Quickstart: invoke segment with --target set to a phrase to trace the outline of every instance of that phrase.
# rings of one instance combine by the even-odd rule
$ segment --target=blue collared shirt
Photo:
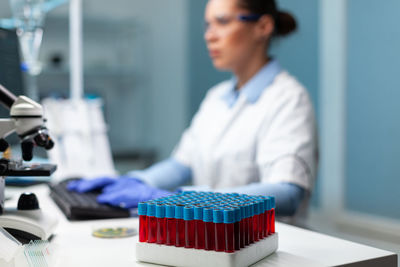
[[[223,94],[222,99],[226,102],[229,107],[233,107],[237,100],[240,94],[244,94],[250,103],[254,103],[258,100],[264,89],[272,83],[277,75],[281,72],[282,69],[278,61],[273,59],[264,66],[245,84],[238,90],[236,89],[237,81],[236,77],[231,77],[229,88],[225,94]]]

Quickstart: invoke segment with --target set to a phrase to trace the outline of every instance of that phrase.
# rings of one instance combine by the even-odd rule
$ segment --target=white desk
[[[137,236],[128,238],[116,239],[100,239],[92,236],[92,230],[97,227],[118,226],[131,226],[138,227],[138,220],[134,218],[128,219],[102,220],[78,222],[69,222],[48,196],[49,192],[47,186],[42,185],[18,190],[13,188],[7,189],[9,193],[28,191],[34,192],[38,196],[40,205],[42,209],[53,212],[59,216],[59,224],[51,243],[56,249],[56,255],[58,255],[58,262],[57,267],[75,267],[82,266],[111,267],[154,266],[146,263],[137,262],[135,256],[135,245],[137,241]],[[397,254],[367,246],[332,237],[277,222],[276,229],[279,234],[279,247],[277,252],[252,266],[312,266],[367,266],[397,267]],[[18,197],[16,196],[11,200],[6,202],[6,206],[15,205]]]

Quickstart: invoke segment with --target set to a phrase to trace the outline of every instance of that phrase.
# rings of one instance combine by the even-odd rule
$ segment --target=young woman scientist
[[[227,191],[261,195],[272,195],[276,197],[276,211],[278,215],[291,216],[299,212],[306,203],[313,186],[317,167],[317,141],[315,121],[312,105],[306,91],[298,81],[281,68],[277,60],[268,56],[267,52],[272,38],[287,35],[296,29],[296,22],[290,14],[278,11],[274,0],[209,0],[205,12],[206,30],[204,36],[213,64],[217,69],[231,71],[234,77],[217,85],[209,90],[198,111],[173,152],[170,158],[141,171],[134,171],[119,179],[101,178],[71,182],[68,188],[81,192],[103,187],[103,193],[98,198],[99,202],[118,206],[133,207],[140,201],[163,196],[182,185],[190,183],[203,190]]]

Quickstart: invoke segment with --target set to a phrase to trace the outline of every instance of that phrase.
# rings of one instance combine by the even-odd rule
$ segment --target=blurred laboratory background
[[[283,40],[275,40],[271,54],[278,57],[282,65],[301,81],[309,91],[318,116],[320,151],[319,174],[313,195],[311,212],[306,227],[340,237],[396,252],[400,252],[400,125],[399,121],[400,107],[400,22],[398,18],[399,0],[376,1],[370,0],[278,0],[280,7],[294,14],[299,24],[298,32]],[[203,40],[205,0],[113,0],[83,0],[82,4],[83,40],[83,76],[85,97],[101,99],[103,111],[115,166],[120,173],[136,168],[142,168],[169,155],[196,111],[207,90],[219,81],[231,77],[226,73],[217,72],[212,66]],[[43,71],[36,77],[38,99],[70,96],[70,43],[69,25],[70,7],[67,3],[54,8],[45,17],[43,41],[39,57]],[[8,1],[0,1],[0,18],[10,18],[12,14]],[[23,85],[9,81],[8,88],[18,94],[25,92],[26,78]]]

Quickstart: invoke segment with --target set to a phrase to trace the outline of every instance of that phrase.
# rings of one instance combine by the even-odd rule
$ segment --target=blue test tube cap
[[[204,208],[203,211],[203,221],[206,222],[213,222],[213,208],[209,207],[208,208]]]
[[[192,206],[185,206],[184,209],[184,220],[193,220],[194,218],[194,207]]]
[[[255,215],[256,215],[258,210],[257,211],[257,206],[255,202],[253,202],[250,204],[251,210],[251,217]]]
[[[183,212],[184,206],[181,204],[177,204],[175,207],[175,218],[178,219],[183,219]]]
[[[195,193],[195,191],[184,191],[180,194],[185,195],[191,195]]]
[[[163,204],[157,204],[156,207],[156,217],[159,218],[165,218],[165,205]]]
[[[259,202],[259,214],[263,214],[265,210],[264,204],[264,200],[262,199],[260,199]]]
[[[147,213],[147,203],[145,202],[139,202],[138,205],[138,215],[145,215],[146,217]]]
[[[268,209],[269,205],[269,199],[268,201],[269,198],[268,197],[264,197],[263,199],[264,205],[264,211],[270,210],[269,209],[269,207]]]
[[[165,210],[165,217],[168,218],[175,218],[175,205],[171,204],[167,204],[169,205],[166,205]]]
[[[148,203],[147,208],[147,216],[151,216],[152,217],[156,216],[156,203],[154,202],[150,202],[152,203]]]
[[[235,215],[235,222],[240,222],[242,218],[241,213],[241,208],[239,206],[235,206],[237,207],[234,207]]]
[[[203,220],[203,207],[199,206],[195,206],[194,209],[194,220]]]
[[[242,202],[239,206],[240,210],[240,215],[241,219],[247,218],[246,217],[246,213],[245,206]]]
[[[246,208],[246,218],[252,217],[253,215],[253,208],[251,203],[247,203]]]
[[[271,202],[271,209],[275,209],[275,197],[271,196],[270,198]]]
[[[235,210],[232,208],[228,208],[223,210],[223,223],[229,224],[234,223],[236,218],[235,217]]]
[[[216,223],[223,223],[224,219],[224,215],[223,210],[218,209],[214,209],[213,212],[213,222]]]

